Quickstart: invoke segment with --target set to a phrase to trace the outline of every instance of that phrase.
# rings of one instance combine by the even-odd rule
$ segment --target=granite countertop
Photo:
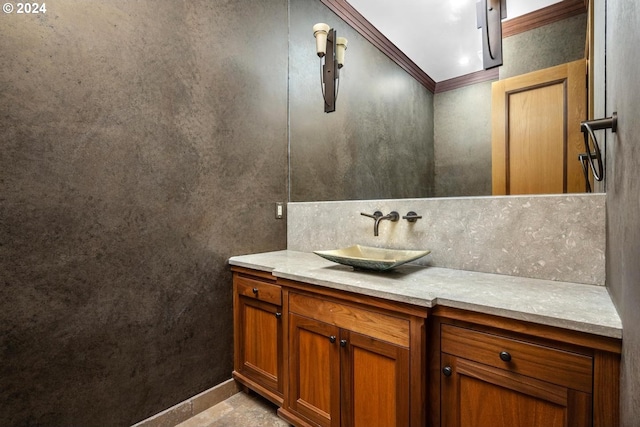
[[[232,265],[270,272],[275,276],[321,286],[430,308],[439,305],[490,314],[614,338],[622,338],[622,324],[606,288],[602,286],[526,278],[521,277],[406,264],[388,272],[370,272],[354,270],[350,267],[333,263],[312,253],[285,250],[232,257],[228,262]]]

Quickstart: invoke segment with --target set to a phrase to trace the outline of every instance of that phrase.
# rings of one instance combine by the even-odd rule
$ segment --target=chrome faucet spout
[[[395,222],[399,220],[399,216],[398,212],[394,211],[393,211],[388,214],[383,216],[380,216],[375,219],[374,226],[374,236],[378,236],[379,234],[379,225],[382,220],[389,220],[393,222]]]
[[[383,220],[389,220],[393,222],[398,221],[400,217],[397,211],[393,211],[386,215],[384,215],[379,211],[375,211],[374,214],[361,213],[361,215],[374,219],[374,237],[379,235],[378,231],[380,222]]]

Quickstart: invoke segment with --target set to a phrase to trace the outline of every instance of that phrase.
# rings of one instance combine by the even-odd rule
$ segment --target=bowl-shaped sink
[[[350,247],[334,250],[314,251],[314,253],[324,258],[337,263],[354,267],[354,268],[379,271],[387,270],[420,258],[430,253],[429,250],[422,251],[412,250],[396,250],[355,245]]]

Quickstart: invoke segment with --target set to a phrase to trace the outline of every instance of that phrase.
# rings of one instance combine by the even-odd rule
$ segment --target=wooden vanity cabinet
[[[447,427],[473,426],[540,427],[568,426],[583,427],[617,425],[617,377],[619,373],[619,341],[597,338],[591,339],[588,335],[539,326],[533,329],[525,323],[475,314],[476,320],[481,320],[485,324],[471,323],[458,320],[435,317],[433,330],[434,349],[439,347],[438,363],[432,366],[432,398],[439,394],[440,407],[432,414],[432,424]],[[463,319],[466,313],[448,310]],[[508,329],[498,329],[494,325],[504,326]],[[549,339],[550,335],[563,340]],[[436,422],[439,411],[440,423]]]
[[[440,306],[429,309],[275,277],[268,273],[232,266],[234,309],[234,378],[246,388],[255,391],[278,405],[278,414],[294,426],[349,427],[365,426],[522,427],[609,427],[619,425],[619,387],[621,340],[487,314]]]
[[[233,267],[234,332],[234,365],[233,378],[246,387],[260,394],[278,405],[283,404],[283,384],[282,380],[283,364],[283,337],[282,292],[272,275],[244,269]]]

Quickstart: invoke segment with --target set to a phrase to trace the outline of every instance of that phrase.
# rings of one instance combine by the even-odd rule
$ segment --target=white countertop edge
[[[477,303],[467,301],[463,298],[457,299],[451,296],[439,295],[427,291],[424,295],[418,296],[407,293],[403,294],[401,289],[396,292],[391,292],[387,289],[376,289],[375,286],[367,287],[362,285],[363,276],[359,274],[353,276],[350,267],[340,266],[309,253],[283,250],[279,251],[232,257],[228,260],[230,265],[268,272],[277,277],[359,294],[430,308],[439,305],[529,322],[618,339],[622,339],[622,325],[618,315],[611,315],[615,310],[609,296],[605,303],[611,304],[608,314],[608,319],[595,319],[561,317],[553,313],[543,313],[506,308],[496,304],[487,303],[487,300]],[[564,282],[555,282],[509,276],[495,275],[502,279],[507,278],[518,283],[520,279],[525,282],[537,281],[549,283],[562,287]],[[492,275],[486,273],[477,273],[466,271],[459,272],[467,277],[480,277],[485,278]],[[332,267],[330,273],[333,279],[322,278],[325,267]],[[368,273],[374,275],[375,281],[385,280],[384,274]],[[571,287],[580,286],[591,287],[586,289],[593,290],[592,285],[565,283]],[[340,271],[343,267],[349,275],[342,276]],[[426,269],[437,269],[434,267],[422,267]],[[340,280],[336,280],[336,273],[340,276]],[[448,269],[436,268],[444,271]],[[353,280],[351,284],[346,282]]]
[[[334,289],[384,299],[391,301],[405,303],[421,307],[431,308],[435,306],[436,296],[424,297],[420,297],[406,296],[399,293],[395,293],[368,288],[360,286],[334,282],[320,279],[304,275],[299,275],[294,273],[284,272],[275,269],[272,273],[277,277],[306,283],[318,286],[328,287]]]
[[[533,314],[515,310],[511,310],[484,305],[475,304],[440,298],[437,298],[434,306],[438,305],[486,314],[543,325],[602,336],[618,339],[622,339],[622,329],[614,326],[610,326],[571,320],[537,314]]]
[[[274,266],[264,265],[259,264],[251,262],[246,262],[242,260],[237,257],[233,257],[229,259],[229,264],[233,266],[242,267],[251,269],[261,271],[272,273],[274,272],[275,268]],[[247,254],[242,256],[248,256]]]

